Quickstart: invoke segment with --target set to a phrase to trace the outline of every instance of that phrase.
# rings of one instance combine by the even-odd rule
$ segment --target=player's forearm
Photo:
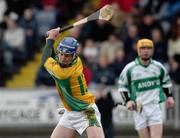
[[[163,88],[164,94],[165,92],[166,97],[172,97],[173,96],[172,93],[169,88]]]
[[[43,66],[47,59],[52,56],[53,52],[53,48],[54,40],[52,39],[47,39],[47,41],[42,54],[41,65],[42,66]]]

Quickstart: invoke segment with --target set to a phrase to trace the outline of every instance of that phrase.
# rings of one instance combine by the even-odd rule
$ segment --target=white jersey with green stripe
[[[151,59],[149,64],[146,66],[142,65],[138,57],[135,60],[128,64],[126,66],[120,75],[119,80],[119,91],[122,92],[126,91],[129,93],[131,100],[133,100],[137,102],[141,102],[142,104],[146,104],[152,102],[156,103],[163,102],[165,99],[164,93],[162,88],[168,88],[172,86],[172,84],[169,76],[167,71],[163,65],[159,62]]]

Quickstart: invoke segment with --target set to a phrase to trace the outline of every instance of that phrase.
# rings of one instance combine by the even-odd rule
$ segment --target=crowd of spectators
[[[131,61],[137,56],[136,51],[136,43],[138,39],[143,38],[149,38],[153,40],[155,47],[154,57],[153,58],[159,61],[165,65],[169,71],[174,82],[175,83],[179,83],[175,74],[178,73],[179,65],[179,58],[180,50],[178,41],[180,38],[180,9],[180,1],[164,0],[163,1],[159,0],[154,1],[148,0],[135,0],[131,1],[115,0],[110,1],[102,0],[96,6],[91,3],[86,3],[80,12],[74,15],[76,20],[78,20],[88,15],[97,9],[97,7],[101,7],[106,4],[109,3],[113,5],[115,12],[115,14],[111,22],[107,22],[98,20],[96,21],[90,22],[84,25],[71,30],[70,35],[74,37],[79,40],[80,44],[79,54],[83,60],[85,68],[86,79],[88,83],[88,86],[92,87],[98,84],[113,85],[117,84],[117,80],[123,68],[127,63]],[[36,80],[40,79],[38,75]]]
[[[68,1],[54,0],[1,0],[0,3],[0,86],[5,86],[5,82],[9,79],[16,73],[18,73],[19,69],[26,64],[28,60],[33,60],[34,56],[42,47],[44,43],[45,32],[51,28],[64,25],[78,13],[82,8],[85,3],[83,0],[72,0]],[[42,71],[37,74],[42,74]],[[37,80],[37,86],[39,83]]]
[[[117,80],[124,66],[136,57],[136,43],[139,38],[149,38],[153,40],[155,47],[154,58],[164,64],[169,71],[174,82],[179,84],[179,81],[176,74],[179,74],[180,52],[180,1],[174,0],[110,0],[99,0],[98,4],[94,4],[92,1],[74,0],[60,1],[62,0],[41,0],[37,1],[29,0],[25,1],[21,0],[1,0],[0,5],[1,9],[0,22],[0,72],[1,78],[0,85],[3,86],[7,76],[13,75],[17,70],[29,60],[33,59],[35,53],[42,48],[45,40],[44,37],[45,32],[51,28],[68,24],[68,21],[73,19],[78,20],[85,17],[104,5],[108,3],[113,5],[115,12],[113,19],[109,22],[99,20],[90,22],[70,30],[70,35],[78,39],[80,43],[79,54],[83,60],[88,86],[93,86],[98,84],[111,85],[117,84]],[[36,81],[36,86],[52,86],[54,85],[49,78],[50,77],[44,69],[40,68],[37,73],[35,83]]]

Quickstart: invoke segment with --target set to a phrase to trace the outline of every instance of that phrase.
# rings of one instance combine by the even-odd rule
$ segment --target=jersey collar
[[[75,64],[77,63],[79,57],[77,55],[72,61],[71,63],[64,67],[65,68],[70,67]],[[58,56],[55,56],[55,59],[58,63]],[[59,64],[60,64],[60,63],[59,62]]]
[[[135,59],[135,63],[138,65],[140,65],[146,68],[147,67],[152,63],[152,59],[151,58],[149,64],[145,65],[142,64],[140,60],[140,57],[138,57]]]

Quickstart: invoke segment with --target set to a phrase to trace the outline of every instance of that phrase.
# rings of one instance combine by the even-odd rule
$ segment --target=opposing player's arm
[[[141,113],[143,108],[142,103],[139,102],[137,103],[131,100],[129,95],[127,91],[122,91],[124,92],[120,92],[121,95],[123,99],[124,103],[117,103],[118,106],[119,104],[127,107],[128,110],[133,110],[139,113]]]
[[[161,65],[161,69],[163,73],[162,74],[161,78],[162,80],[162,85],[161,83],[163,91],[168,99],[168,97],[173,97],[172,90],[171,92],[170,88],[172,85],[172,83],[169,75],[168,72],[165,67],[161,64],[159,65]]]
[[[168,88],[172,87],[172,83],[170,77],[166,68],[160,63],[159,64],[161,72],[160,76],[161,82],[162,89],[163,88]]]
[[[118,92],[120,92],[120,94],[123,100],[125,105],[131,100],[130,98],[130,94],[129,91],[130,93],[129,86],[130,84],[129,83],[127,75],[127,70],[128,70],[127,66],[126,66],[121,73],[119,79],[118,83],[119,87]]]
[[[121,93],[120,91],[121,97],[122,95],[123,100],[125,103],[126,104],[129,100],[130,102],[130,98],[127,91],[122,91]]]
[[[163,92],[165,93],[166,97],[173,97],[173,95],[170,89],[171,88],[163,88]]]

